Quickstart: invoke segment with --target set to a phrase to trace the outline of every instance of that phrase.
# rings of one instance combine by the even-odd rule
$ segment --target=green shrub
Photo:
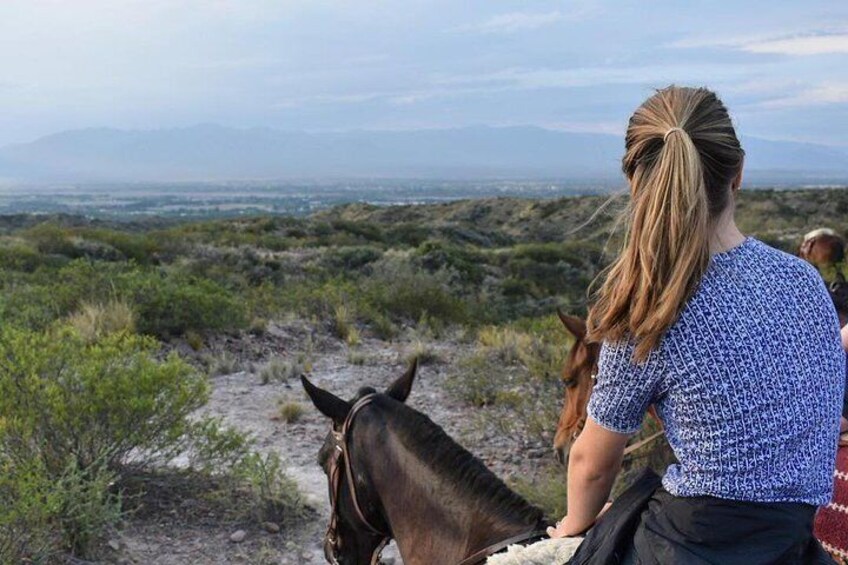
[[[354,246],[329,249],[325,252],[322,258],[323,267],[330,271],[358,271],[382,257],[382,251],[374,247],[366,246]]]
[[[373,312],[369,317],[370,327],[376,337],[387,341],[393,339],[397,334],[397,328],[390,318],[384,314],[377,312]]]
[[[31,273],[43,265],[50,265],[51,263],[55,266],[57,263],[26,244],[19,242],[15,242],[10,245],[0,245],[0,269]]]
[[[173,354],[164,360],[157,359],[158,345],[151,339],[123,332],[105,333],[93,342],[66,325],[42,332],[6,327],[0,328],[0,439],[0,500],[16,501],[0,510],[0,521],[16,532],[25,527],[28,533],[15,547],[0,532],[0,552],[35,556],[51,545],[82,557],[91,557],[97,540],[120,518],[120,501],[110,489],[117,474],[129,464],[144,465],[157,458],[167,459],[183,449],[193,427],[188,416],[207,401],[208,391],[205,379]],[[20,499],[27,492],[30,502]]]
[[[460,363],[460,368],[459,372],[448,377],[445,384],[450,393],[472,406],[481,407],[495,404],[499,394],[508,386],[510,379],[503,367],[493,360],[483,355],[474,355],[463,359]]]
[[[498,434],[524,442],[530,440],[542,445],[548,445],[561,408],[562,394],[559,377],[568,349],[568,338],[556,316],[547,316],[541,319],[525,320],[503,327],[485,327],[478,332],[478,349],[460,361],[460,372],[450,376],[446,382],[449,391],[460,399],[474,406],[488,408],[480,415],[485,425]]]
[[[154,264],[158,261],[158,257],[165,249],[174,247],[176,240],[145,233],[139,234],[106,229],[87,229],[81,231],[80,235],[88,240],[101,242],[107,244],[121,253],[124,257],[141,265]]]
[[[256,522],[272,522],[277,524],[286,525],[301,519],[305,514],[307,507],[295,482],[285,474],[281,460],[277,454],[264,455],[253,453],[244,458],[237,467],[236,475],[246,487],[251,509]]]
[[[62,327],[50,332],[35,332],[10,328],[0,328],[0,409],[3,416],[2,448],[11,458],[30,457],[43,461],[45,469],[53,476],[60,476],[70,461],[75,461],[83,472],[99,461],[107,462],[109,468],[116,468],[143,453],[167,453],[173,449],[189,429],[188,415],[205,403],[209,396],[206,379],[173,354],[163,361],[156,359],[157,345],[152,339],[124,333],[106,335],[99,341],[90,343],[73,330]]]
[[[430,272],[435,272],[445,269],[451,269],[460,274],[464,283],[480,284],[486,274],[483,266],[486,262],[483,254],[460,246],[439,241],[427,241],[418,247],[416,253],[419,263]]]
[[[44,222],[33,227],[23,232],[24,237],[35,244],[38,251],[44,254],[51,255],[63,255],[72,258],[76,258],[82,256],[72,241],[73,234],[67,229],[50,222]]]
[[[232,427],[225,426],[220,418],[207,417],[194,423],[189,433],[190,440],[189,461],[191,468],[203,474],[226,474],[239,465],[252,451],[253,443],[250,438],[240,431]]]
[[[383,240],[383,236],[382,231],[378,225],[368,222],[358,222],[342,220],[337,220],[332,223],[332,228],[337,231],[347,232],[368,241],[372,241],[379,242]]]
[[[58,506],[56,514],[62,538],[61,545],[75,556],[89,559],[95,557],[97,542],[102,541],[108,531],[116,525],[122,516],[120,497],[112,493],[111,487],[116,477],[115,473],[107,469],[105,463],[100,462],[83,469],[78,467],[79,463],[72,460],[56,484]]]
[[[124,274],[116,280],[117,292],[131,302],[138,314],[138,331],[159,337],[167,337],[182,334],[189,330],[200,331],[230,330],[245,327],[247,323],[247,314],[245,306],[234,294],[212,281],[186,276],[176,272],[138,271]]]
[[[40,461],[26,459],[13,462],[4,456],[0,461],[0,563],[36,563],[43,562],[58,549],[58,541],[51,527],[51,520],[60,504],[57,482],[49,478],[44,471]]]
[[[455,323],[464,323],[470,320],[467,303],[451,289],[451,274],[444,269],[433,273],[415,268],[405,256],[398,254],[388,255],[375,264],[373,274],[363,283],[366,299],[370,305],[383,315],[415,322],[425,316],[432,322]]]
[[[481,346],[488,349],[505,364],[510,365],[522,362],[529,356],[533,338],[528,334],[516,331],[512,328],[488,326],[480,329],[478,336],[478,341]]]
[[[116,475],[100,461],[84,470],[72,459],[58,476],[50,474],[39,459],[0,463],[0,559],[0,563],[35,563],[46,562],[61,553],[69,553],[76,557],[87,559],[94,558],[106,534],[115,528],[122,516],[120,497],[114,493],[112,487]]]

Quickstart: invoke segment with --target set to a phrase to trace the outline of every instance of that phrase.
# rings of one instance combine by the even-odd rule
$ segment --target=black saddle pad
[[[568,564],[657,565],[684,563],[690,565],[822,565],[835,563],[812,535],[812,523],[815,507],[803,504],[742,502],[708,497],[677,498],[662,489],[660,477],[647,469],[613,504],[590,531]]]
[[[599,564],[622,564],[631,548],[634,534],[640,522],[640,517],[654,493],[661,485],[661,478],[650,469],[646,469],[627,490],[622,493],[589,531],[577,551],[568,563],[572,565]]]

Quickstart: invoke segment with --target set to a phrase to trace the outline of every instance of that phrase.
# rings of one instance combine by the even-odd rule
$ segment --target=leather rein
[[[339,521],[338,508],[344,474],[347,483],[354,511],[358,520],[370,533],[382,539],[374,550],[370,561],[370,565],[379,565],[382,551],[392,538],[391,532],[383,530],[373,524],[364,513],[358,499],[349,448],[349,435],[355,416],[364,408],[374,401],[376,394],[372,393],[364,396],[353,405],[339,431],[331,430],[335,445],[333,457],[329,465],[329,471],[331,491],[331,515],[325,538],[325,555],[333,565],[339,565],[337,556],[341,547],[337,529]],[[509,538],[486,547],[463,559],[458,565],[475,565],[483,562],[487,558],[505,549],[510,545],[533,541],[547,537],[546,531],[538,530]]]

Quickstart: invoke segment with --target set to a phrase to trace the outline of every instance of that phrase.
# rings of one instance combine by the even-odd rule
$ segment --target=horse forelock
[[[366,396],[378,393],[375,389],[371,387],[361,387],[357,392],[353,400],[354,403],[359,400]]]

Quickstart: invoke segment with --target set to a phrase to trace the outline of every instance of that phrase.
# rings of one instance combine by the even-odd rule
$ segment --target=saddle
[[[822,544],[825,549],[838,560],[848,560],[848,446],[842,446],[837,453],[837,461],[834,476],[834,497],[830,504],[821,508],[817,513],[814,524],[814,535]],[[848,434],[843,434],[843,440],[847,439]]]

